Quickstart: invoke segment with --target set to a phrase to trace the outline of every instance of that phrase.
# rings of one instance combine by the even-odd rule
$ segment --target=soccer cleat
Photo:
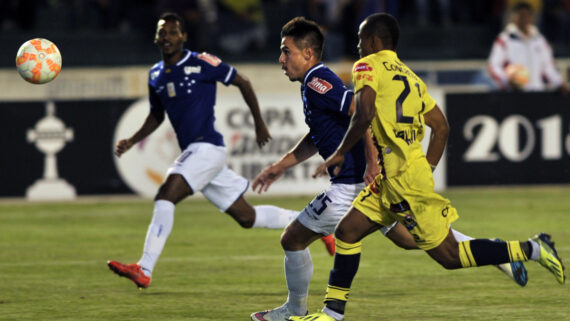
[[[503,272],[519,285],[523,288],[527,283],[528,279],[527,274],[527,270],[522,262],[511,262],[507,263],[496,265],[496,267]],[[504,242],[503,240],[499,239],[495,239],[496,242]]]
[[[287,304],[285,304],[272,310],[268,310],[251,314],[251,321],[287,321],[289,317],[293,314],[288,308]]]
[[[537,262],[547,269],[556,277],[557,281],[561,284],[565,283],[565,278],[564,270],[565,268],[560,257],[559,257],[549,234],[541,233],[529,239],[538,243],[540,247],[540,254]]]
[[[495,266],[503,272],[519,285],[522,287],[526,286],[528,280],[526,268],[522,262],[512,262],[498,265]]]
[[[322,237],[321,238],[330,256],[334,256],[335,252],[335,240],[333,234],[330,234],[330,235]]]
[[[151,281],[151,277],[147,276],[143,273],[142,269],[139,264],[123,264],[116,261],[110,260],[106,262],[108,266],[112,271],[120,276],[126,277],[136,284],[139,289],[146,288],[148,287]]]
[[[286,320],[291,321],[340,321],[335,319],[323,312],[319,312],[311,314],[304,316],[293,316]]]

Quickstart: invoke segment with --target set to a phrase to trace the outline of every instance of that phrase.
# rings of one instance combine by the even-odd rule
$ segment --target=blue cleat
[[[522,262],[509,262],[511,263],[506,263],[495,266],[503,272],[519,285],[523,287],[527,284],[528,280],[527,274],[527,270]],[[504,242],[503,240],[499,239],[495,239],[496,242]]]
[[[522,262],[509,262],[511,263],[506,263],[498,265],[497,264],[497,268],[503,272],[519,285],[523,287],[527,284],[528,280],[527,274],[527,270]]]

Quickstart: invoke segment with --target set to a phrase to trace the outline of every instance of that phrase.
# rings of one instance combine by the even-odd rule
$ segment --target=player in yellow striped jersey
[[[361,59],[354,64],[353,75],[356,109],[352,117],[350,126],[337,150],[315,171],[315,176],[324,175],[329,167],[342,165],[345,153],[371,128],[379,154],[379,161],[383,171],[376,178],[375,182],[364,189],[353,202],[353,206],[338,224],[335,232],[336,250],[334,266],[331,272],[323,311],[303,317],[292,317],[288,320],[330,321],[343,319],[351,284],[359,265],[362,239],[383,225],[387,226],[396,221],[404,225],[413,236],[418,246],[445,268],[453,269],[520,261],[535,260],[553,273],[559,283],[565,283],[564,267],[548,234],[542,233],[526,241],[499,242],[487,239],[478,239],[457,241],[450,229],[450,224],[458,218],[457,212],[447,199],[435,193],[432,172],[441,157],[447,138],[447,120],[435,102],[428,94],[425,85],[398,57],[395,51],[399,36],[398,22],[389,14],[372,14],[360,26],[358,47]],[[421,149],[420,141],[424,134],[424,125],[430,126],[432,134],[426,155]]]

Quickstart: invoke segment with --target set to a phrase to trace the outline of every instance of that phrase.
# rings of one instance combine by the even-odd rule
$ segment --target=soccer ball
[[[43,84],[51,81],[57,77],[61,69],[62,62],[62,58],[59,50],[54,43],[46,39],[40,38],[36,38],[23,43],[16,54],[16,61],[17,71],[24,80],[34,84]]]
[[[528,84],[530,75],[528,69],[524,65],[514,64],[509,64],[505,69],[506,76],[511,84],[518,88],[521,88]]]

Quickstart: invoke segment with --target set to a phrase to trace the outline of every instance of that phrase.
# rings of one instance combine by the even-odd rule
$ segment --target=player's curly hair
[[[171,12],[164,12],[159,16],[159,20],[170,21],[178,21],[179,24],[181,28],[181,33],[186,33],[186,26],[185,21],[182,17],[175,13]]]
[[[399,29],[399,25],[396,19],[392,16],[388,14],[384,13],[378,13],[370,15],[366,19],[367,23],[361,31],[361,35],[364,37],[368,37],[372,35],[376,36],[381,40],[383,45],[388,48],[392,49],[396,49],[398,43],[400,30]]]
[[[304,49],[309,47],[313,49],[317,58],[321,59],[323,50],[324,36],[318,24],[313,21],[305,19],[304,17],[296,17],[289,21],[282,27],[281,34],[281,38],[288,36],[292,37],[294,39],[295,45],[301,49]]]

